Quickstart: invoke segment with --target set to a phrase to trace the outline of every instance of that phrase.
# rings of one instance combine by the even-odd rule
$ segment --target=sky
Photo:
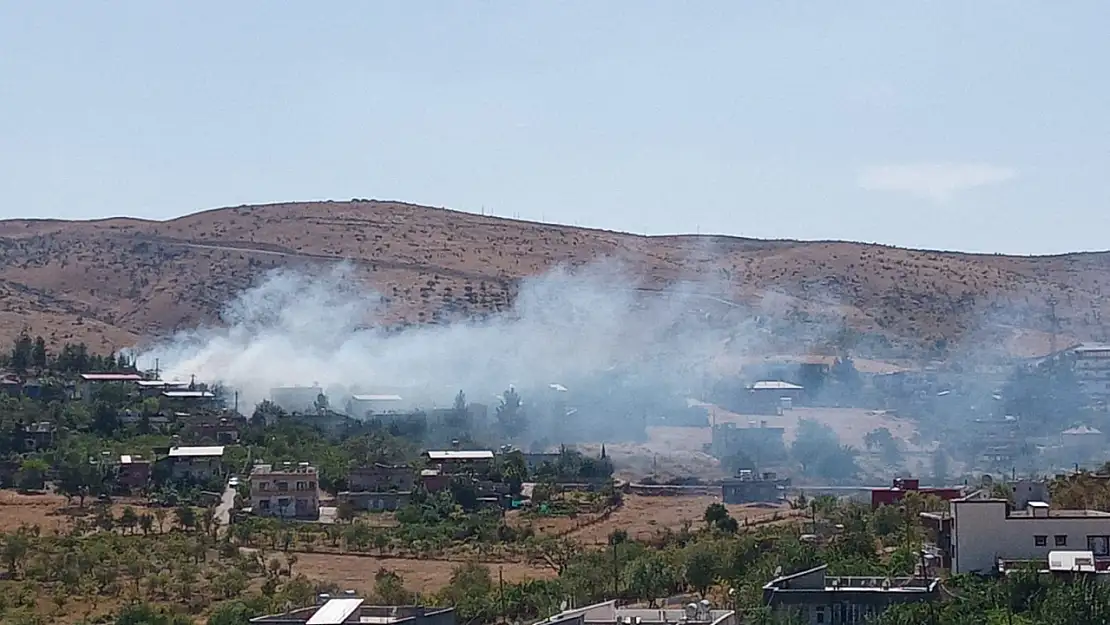
[[[1088,1],[779,2],[611,0],[273,3],[259,0],[163,2],[113,0],[106,2],[0,0],[0,218],[97,218],[121,215],[165,219],[215,207],[271,202],[361,198],[396,200],[490,214],[650,234],[701,232],[765,238],[854,240],[912,247],[996,253],[1043,254],[1110,248],[1110,36],[1110,2]]]

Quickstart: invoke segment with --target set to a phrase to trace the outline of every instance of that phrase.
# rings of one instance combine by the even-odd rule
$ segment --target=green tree
[[[510,387],[502,395],[500,403],[496,409],[496,419],[501,430],[507,438],[514,439],[524,432],[527,425],[521,397],[514,388]]]
[[[720,503],[713,503],[708,505],[703,515],[703,519],[708,527],[714,526],[730,516],[728,511],[724,505]]]
[[[16,373],[23,374],[27,372],[32,363],[33,342],[25,328],[15,339],[9,359],[9,365]]]
[[[658,551],[649,551],[634,560],[629,564],[628,573],[628,590],[637,598],[649,601],[650,607],[656,607],[658,599],[670,595],[677,588],[679,581],[675,572],[675,567]]]
[[[41,490],[45,488],[45,478],[46,474],[49,469],[49,465],[43,460],[39,458],[30,458],[23,461],[18,472],[17,482],[20,489],[27,491],[37,490]]]
[[[718,559],[716,554],[707,548],[700,545],[696,545],[687,551],[685,559],[684,576],[686,584],[704,598],[708,591],[715,581],[718,571]]]
[[[42,371],[46,369],[48,364],[48,354],[45,339],[41,336],[36,336],[31,349],[30,358],[31,365],[38,370]]]
[[[186,505],[182,505],[177,507],[174,511],[177,522],[180,527],[187,530],[190,530],[196,527],[197,522],[196,511],[190,506]]]
[[[405,589],[403,578],[398,574],[383,567],[378,569],[375,575],[374,594],[376,599],[380,601],[382,605],[406,605],[412,602],[413,598],[412,594]]]
[[[126,506],[121,512],[119,520],[119,526],[123,529],[125,533],[129,532],[133,532],[139,523],[139,517],[135,510],[130,506]]]

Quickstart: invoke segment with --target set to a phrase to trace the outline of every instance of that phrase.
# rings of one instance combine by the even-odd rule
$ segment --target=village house
[[[401,396],[393,394],[356,394],[351,396],[345,407],[345,411],[348,416],[358,419],[366,419],[381,415],[398,414],[406,411],[406,407]]]
[[[252,513],[261,516],[273,516],[285,518],[319,518],[319,494],[316,468],[305,462],[295,464],[286,462],[281,464],[257,464],[253,467],[249,477],[250,500]]]
[[[1030,501],[1024,509],[1014,510],[1006,499],[976,498],[971,496],[951,501],[951,571],[956,574],[974,572],[988,573],[996,569],[1000,560],[1047,561],[1051,551],[1082,550],[1091,551],[1096,561],[1105,562],[1110,556],[1110,513],[1092,510],[1053,509],[1046,502]]]
[[[325,594],[318,595],[316,605],[292,610],[284,613],[251,618],[250,623],[264,625],[355,625],[359,624],[388,625],[457,625],[454,608],[435,608],[420,606],[388,606],[366,605],[364,599],[357,597],[353,591],[346,591],[341,595],[335,597]]]
[[[151,462],[137,455],[120,455],[116,470],[116,485],[122,489],[131,492],[140,491],[148,486],[151,475]]]
[[[238,443],[241,431],[245,424],[245,420],[240,417],[213,415],[199,415],[194,417],[186,417],[187,421],[183,431],[183,437],[196,444],[211,444],[228,445]]]
[[[57,430],[57,427],[51,422],[42,421],[32,423],[24,427],[24,447],[26,451],[35,451],[47,449],[53,446]]]
[[[910,577],[836,577],[827,575],[827,564],[811,569],[773,579],[763,587],[764,602],[779,618],[794,618],[790,621],[811,625],[834,624],[850,625],[866,623],[893,604],[938,600],[941,596],[938,579]]]
[[[393,511],[408,504],[415,481],[415,473],[412,468],[404,465],[392,465],[376,463],[370,466],[352,469],[348,476],[348,490],[339,493],[338,497],[341,502],[345,502],[357,509],[372,511]]]
[[[415,477],[415,472],[411,467],[404,465],[393,465],[381,463],[375,463],[370,466],[351,469],[348,475],[348,486],[351,491],[378,492],[395,491],[411,491],[414,485]]]
[[[105,384],[119,384],[123,383],[131,385],[144,379],[142,376],[136,373],[85,373],[80,375],[80,382],[77,388],[77,392],[79,397],[87,401],[91,401],[93,397],[95,389],[99,386]]]
[[[735,478],[726,479],[722,481],[722,501],[727,504],[766,503],[777,503],[785,500],[786,488],[792,483],[789,478],[779,479],[775,473],[767,472],[757,475],[752,470],[741,470]]]
[[[189,390],[189,382],[176,382],[160,380],[139,380],[135,383],[139,390],[140,394],[144,397],[160,397],[163,392],[170,391],[174,391]]]
[[[206,481],[222,475],[223,469],[222,459],[224,452],[224,446],[179,446],[170,448],[165,461],[169,463],[171,476],[176,479],[190,479],[200,481]]]
[[[728,609],[714,609],[708,600],[688,604],[683,607],[655,609],[645,608],[617,607],[615,599],[583,607],[568,609],[535,624],[538,625],[619,625],[626,624],[655,625],[667,625],[681,623],[685,625],[737,625],[738,621],[735,611]]]
[[[489,450],[435,450],[424,453],[430,468],[438,468],[441,473],[447,475],[468,472],[478,472],[491,466],[494,459],[494,452]]]

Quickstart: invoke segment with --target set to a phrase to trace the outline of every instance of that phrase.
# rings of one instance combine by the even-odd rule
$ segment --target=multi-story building
[[[579,608],[568,609],[537,623],[536,625],[617,625],[629,623],[635,623],[643,625],[665,625],[681,623],[685,625],[734,625],[738,622],[735,611],[728,609],[713,609],[707,599],[697,603],[691,603],[681,608],[650,609],[618,607],[614,600],[604,602]]]
[[[939,580],[934,578],[898,577],[833,577],[826,574],[827,564],[812,569],[775,578],[763,587],[764,602],[777,614],[808,625],[833,624],[851,625],[866,622],[895,604],[936,600],[940,598]]]
[[[953,573],[988,572],[996,569],[1000,560],[1047,561],[1051,551],[1084,550],[1092,552],[1097,561],[1110,558],[1110,513],[1090,510],[1052,509],[1046,502],[1030,501],[1025,509],[1012,510],[1007,500],[967,497],[951,501],[952,528],[951,549],[951,569]]]
[[[1074,359],[1076,378],[1082,391],[1094,405],[1104,408],[1110,406],[1110,345],[1089,343],[1084,343],[1070,349]]]
[[[290,518],[317,518],[319,514],[319,501],[317,469],[306,462],[296,464],[284,463],[279,465],[259,464],[254,466],[249,477],[250,495],[252,512],[257,515]]]

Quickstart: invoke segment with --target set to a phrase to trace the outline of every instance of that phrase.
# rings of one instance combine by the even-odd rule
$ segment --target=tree
[[[17,374],[23,374],[27,372],[32,363],[33,341],[25,329],[16,337],[9,359],[9,365]]]
[[[138,520],[140,528],[144,535],[149,535],[154,524],[154,517],[149,513],[145,512],[140,514]]]
[[[260,615],[260,612],[252,609],[241,601],[235,601],[222,604],[216,608],[207,620],[208,625],[249,625],[250,619]]]
[[[346,499],[342,499],[339,503],[336,509],[336,519],[340,521],[347,522],[353,521],[356,515],[356,511],[352,503]]]
[[[182,505],[177,507],[174,511],[178,525],[184,529],[189,530],[193,529],[196,525],[197,521],[196,512],[191,506],[186,505]]]
[[[716,525],[725,519],[730,517],[729,512],[723,504],[719,503],[711,503],[704,511],[703,518],[708,528]]]
[[[4,540],[3,550],[2,554],[8,570],[9,576],[14,579],[19,573],[22,563],[30,548],[30,543],[29,539],[25,533],[21,531],[17,531],[6,536]]]
[[[510,439],[518,437],[526,428],[526,422],[521,397],[514,388],[510,387],[503,393],[500,403],[496,409],[496,418],[503,434]]]
[[[398,574],[382,567],[375,573],[374,596],[384,605],[407,605],[412,602],[413,595],[404,588],[403,578]]]
[[[31,349],[30,357],[31,365],[38,370],[42,371],[46,369],[48,364],[48,355],[45,341],[42,336],[36,336]]]
[[[802,467],[804,474],[835,479],[844,479],[854,476],[859,470],[855,460],[856,452],[850,447],[840,445],[838,437],[829,426],[810,419],[801,419],[799,423],[795,439],[791,447],[791,454]]]
[[[123,529],[125,533],[129,532],[133,532],[136,527],[139,523],[139,518],[135,510],[130,506],[126,506],[121,512],[119,520],[119,526]]]
[[[687,552],[685,561],[684,576],[687,585],[695,590],[703,599],[716,579],[718,568],[717,555],[705,547],[697,544]]]
[[[25,491],[40,490],[45,489],[45,476],[50,467],[44,460],[37,458],[30,458],[23,461],[19,469],[17,481],[20,489]]]
[[[649,600],[649,607],[655,608],[659,598],[669,596],[678,585],[678,579],[674,572],[676,568],[658,551],[648,551],[630,563],[628,573],[628,589],[636,598]]]
[[[65,459],[58,468],[58,476],[54,484],[55,490],[70,499],[76,496],[79,500],[79,506],[84,507],[86,497],[99,494],[102,481],[99,469],[81,455],[75,455]]]

